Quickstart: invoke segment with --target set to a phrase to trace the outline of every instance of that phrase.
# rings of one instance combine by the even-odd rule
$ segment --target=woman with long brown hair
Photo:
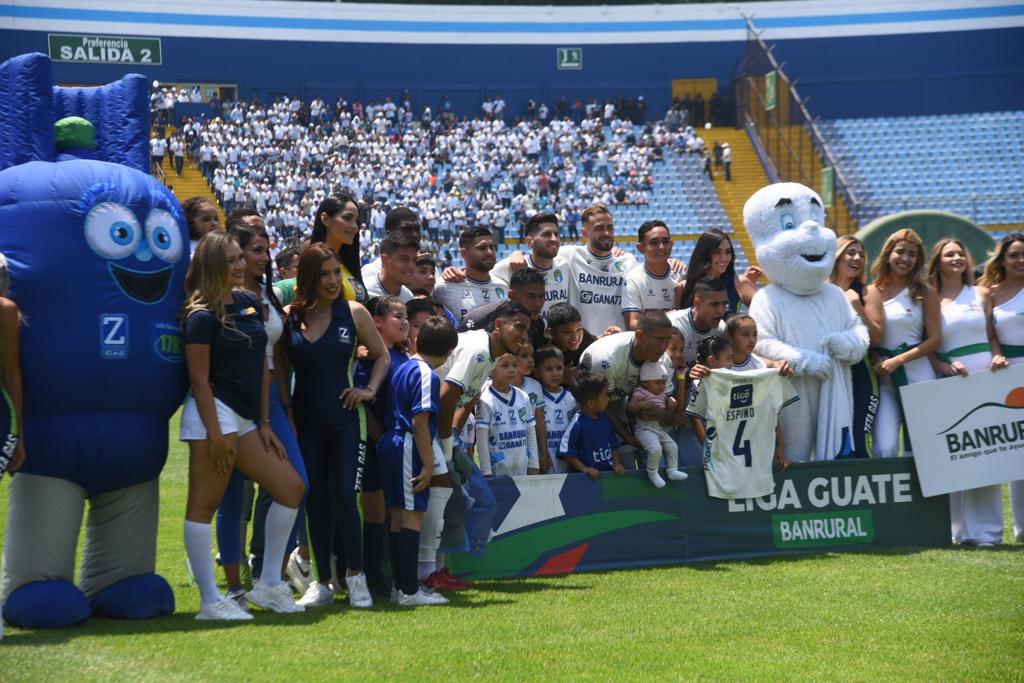
[[[936,289],[941,305],[942,338],[937,355],[932,356],[933,367],[941,377],[967,376],[969,372],[1001,369],[1009,366],[996,337],[993,323],[991,294],[986,287],[974,285],[972,258],[963,243],[955,238],[948,237],[939,241],[933,249],[928,269],[929,282]],[[949,494],[953,542],[988,547],[1000,544],[1003,533],[1002,485],[992,485]]]
[[[239,243],[225,232],[213,231],[200,239],[186,278],[187,297],[181,315],[186,360],[192,391],[183,408],[180,438],[189,444],[189,489],[184,533],[186,550],[202,598],[198,620],[247,620],[253,618],[234,601],[221,596],[217,588],[211,556],[211,519],[221,501],[234,466],[269,491],[274,500],[267,515],[265,545],[269,556],[282,558],[305,487],[270,426],[268,394],[270,377],[265,354],[267,335],[263,324],[262,305],[255,295],[242,289],[245,279],[245,260]],[[292,599],[290,588],[281,581],[280,572],[265,572],[247,596],[250,603],[279,612],[303,611]]]
[[[330,586],[331,536],[335,518],[341,531],[350,605],[369,608],[373,603],[362,567],[361,523],[357,501],[366,454],[365,440],[366,426],[362,403],[373,401],[390,367],[390,356],[369,312],[359,303],[342,299],[341,264],[335,251],[322,242],[309,245],[300,256],[295,299],[289,309],[284,338],[288,358],[295,371],[293,413],[310,483],[307,504],[310,540],[317,567],[318,581],[311,584],[299,602],[304,607],[331,604],[334,592]],[[352,371],[357,345],[365,346],[373,363],[366,388],[354,386]]]
[[[864,297],[866,288],[867,254],[863,243],[857,237],[846,235],[838,239],[834,266],[829,280],[844,291],[853,310],[867,327],[872,345],[880,343],[883,329],[873,322],[873,318],[867,314]],[[871,369],[869,354],[861,361],[850,366],[853,391],[853,457],[871,457],[872,447],[871,433],[878,407],[878,382]],[[874,318],[882,318],[878,310]],[[880,306],[880,302],[875,301],[874,306]]]
[[[941,338],[939,301],[934,289],[924,280],[925,254],[923,242],[914,230],[901,229],[890,235],[872,266],[873,281],[865,296],[865,310],[872,323],[882,329],[881,342],[872,346],[873,369],[880,382],[880,397],[878,411],[873,428],[873,456],[878,457],[894,457],[902,454],[907,443],[898,387],[935,378],[928,356],[937,349]]]
[[[1024,283],[1024,233],[1015,232],[1005,236],[999,243],[995,251],[986,263],[980,284],[989,288],[992,296],[994,325],[1001,351],[1011,365],[1024,362]],[[1009,483],[1011,508],[1013,512],[1015,539],[1019,542],[1024,541],[1024,480]]]

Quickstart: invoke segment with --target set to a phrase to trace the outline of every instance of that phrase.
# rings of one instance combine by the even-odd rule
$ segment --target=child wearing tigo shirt
[[[573,418],[563,435],[557,457],[566,461],[572,470],[585,473],[593,480],[600,478],[602,471],[613,471],[618,475],[624,474],[624,468],[620,461],[618,450],[620,444],[611,420],[605,412],[609,403],[608,382],[604,377],[582,370],[577,373],[572,389],[573,395],[581,409]]]

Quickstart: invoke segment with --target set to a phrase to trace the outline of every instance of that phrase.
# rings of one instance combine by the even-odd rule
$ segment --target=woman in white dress
[[[971,372],[1002,369],[1008,366],[993,327],[991,294],[987,288],[973,285],[973,263],[964,245],[956,238],[945,238],[937,243],[932,252],[928,270],[929,281],[940,297],[942,336],[937,355],[932,356],[934,369],[942,377],[966,376]],[[1002,541],[1003,529],[1002,485],[993,485],[949,494],[953,542],[992,548]]]
[[[895,232],[887,240],[872,267],[873,282],[866,291],[864,308],[874,324],[882,328],[882,342],[872,348],[874,371],[880,382],[880,401],[873,429],[873,457],[894,457],[909,453],[898,388],[904,385],[936,378],[928,357],[937,350],[941,337],[941,326],[939,300],[935,290],[924,280],[925,254],[922,240],[913,230],[903,229]]]
[[[995,252],[986,264],[980,283],[990,289],[993,303],[993,318],[996,334],[1001,345],[1001,349],[1011,365],[1024,362],[1024,274],[1024,233],[1011,233],[1001,240]],[[1024,541],[1024,481],[1010,482],[1010,500],[1013,513],[1015,538],[1018,542]]]

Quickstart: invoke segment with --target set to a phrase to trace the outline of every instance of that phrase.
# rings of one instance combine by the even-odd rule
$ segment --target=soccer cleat
[[[647,475],[651,483],[657,488],[662,488],[667,484],[664,480],[660,475],[657,470],[648,470]]]
[[[398,590],[398,605],[411,607],[412,606],[443,605],[449,603],[448,599],[438,593],[425,589],[421,586],[415,594],[409,596]]]
[[[196,620],[227,621],[246,621],[254,619],[253,615],[241,609],[235,601],[226,597],[222,597],[218,602],[208,605],[202,606],[196,616]]]
[[[286,568],[286,574],[297,592],[303,596],[313,581],[311,564],[310,560],[302,558],[299,553],[299,549],[295,548],[290,555],[288,561]]]
[[[262,608],[279,613],[295,613],[304,611],[304,606],[295,602],[293,598],[291,588],[285,583],[281,583],[274,587],[270,587],[259,581],[247,595],[248,601]]]
[[[459,578],[454,575],[445,567],[429,575],[424,582],[427,587],[434,590],[463,590],[475,586],[473,582]]]
[[[346,577],[346,583],[348,587],[349,595],[349,602],[352,607],[365,608],[369,608],[373,606],[373,600],[367,584],[365,574],[361,573],[356,575]]]
[[[316,607],[333,604],[334,599],[334,592],[328,587],[318,582],[314,581],[303,595],[297,602],[297,604],[306,607]]]
[[[666,471],[666,475],[669,480],[676,481],[682,481],[688,479],[688,474],[677,469],[670,469]]]
[[[244,588],[237,588],[229,591],[226,597],[231,600],[235,601],[242,610],[248,613],[249,609],[248,602],[246,596],[246,592]]]

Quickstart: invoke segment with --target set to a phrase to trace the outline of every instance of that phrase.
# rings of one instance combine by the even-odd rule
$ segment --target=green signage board
[[[825,208],[831,208],[833,205],[834,191],[834,169],[831,167],[823,167],[821,175],[821,195]]]
[[[160,65],[162,61],[161,38],[145,38],[120,36],[58,34],[48,34],[49,57],[56,62],[97,63],[135,65]]]
[[[558,47],[556,54],[556,62],[558,70],[582,70],[583,66],[583,49],[580,47]]]
[[[771,71],[765,75],[765,95],[764,99],[766,111],[771,111],[776,107],[777,101],[777,72]]]
[[[456,573],[478,577],[529,576],[819,552],[862,551],[890,547],[940,547],[950,545],[949,496],[923,497],[912,458],[796,463],[784,472],[775,472],[775,494],[764,498],[725,500],[708,497],[703,471],[692,469],[689,478],[655,490],[643,472],[628,472],[619,478],[608,472],[595,482],[582,474],[537,476],[493,479],[490,483],[495,499],[491,518],[482,531],[476,523],[473,536],[490,541],[469,546],[476,552],[448,554],[448,563]],[[467,515],[467,528],[474,526],[472,510]]]

